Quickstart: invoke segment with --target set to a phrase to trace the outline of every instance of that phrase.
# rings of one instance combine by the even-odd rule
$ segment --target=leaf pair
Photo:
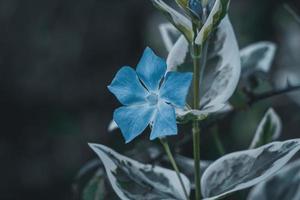
[[[208,39],[210,35],[219,24],[224,17],[226,16],[228,9],[230,1],[231,0],[216,0],[212,8],[206,21],[200,31],[197,35],[195,42],[196,44],[201,45]]]
[[[205,200],[210,200],[219,199],[232,193],[240,190],[248,188],[266,180],[279,171],[300,149],[300,142],[299,138],[294,140],[290,140],[283,142],[274,142],[256,149],[232,153],[221,158],[212,164],[205,172],[202,177],[202,192]]]
[[[192,118],[199,118],[201,119],[207,115],[219,111],[228,106],[227,102],[235,90],[237,86],[240,77],[241,67],[238,44],[231,24],[228,17],[225,17],[212,34],[208,42],[207,57],[207,61],[205,67],[202,72],[202,76],[200,86],[200,105],[201,109],[199,111],[186,109],[177,113],[178,120],[185,121]],[[188,42],[184,36],[178,36],[178,40],[174,41],[172,40],[170,35],[177,31],[176,29],[169,24],[162,24],[160,29],[166,48],[169,52],[167,60],[168,71],[193,71],[192,62],[190,56],[190,47]],[[192,100],[192,91],[190,91],[190,95],[188,99],[188,103],[191,104]]]
[[[201,180],[202,184],[202,195],[205,200],[212,200],[219,199],[236,191],[248,188],[268,179],[279,171],[300,149],[300,140],[296,139],[283,142],[274,142],[256,149],[249,150],[232,153],[222,157],[210,165],[204,172]],[[90,144],[91,148],[95,151],[104,164],[107,175],[112,187],[117,195],[123,200],[135,200],[146,199],[144,200],[172,199],[185,200],[184,194],[176,175],[174,171],[156,166],[142,164],[136,161],[119,154],[105,146],[97,144]],[[185,186],[188,192],[190,192],[191,184],[185,175],[181,174]]]
[[[183,15],[178,12],[165,3],[164,1],[160,0],[152,0],[153,3],[156,8],[161,11],[172,24],[185,36],[188,41],[192,41],[194,36],[192,25],[191,21]]]
[[[227,13],[229,5],[230,0],[215,0],[212,8],[208,6],[205,10],[208,10],[208,15],[207,19],[203,19],[202,15],[204,9],[201,4],[198,0],[175,0],[180,6],[190,17],[185,16],[172,8],[168,5],[162,0],[152,0],[154,6],[162,12],[167,18],[185,37],[190,44],[194,42],[199,45],[203,45],[208,38],[208,37],[220,23]],[[198,28],[200,31],[195,33],[193,29],[193,24],[198,24],[197,30]]]

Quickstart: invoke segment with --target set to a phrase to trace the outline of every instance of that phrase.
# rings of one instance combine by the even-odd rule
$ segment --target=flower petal
[[[108,88],[117,98],[121,103],[125,105],[129,105],[142,102],[145,102],[145,99],[148,94],[148,92],[142,85],[138,78],[136,73],[131,67],[125,66],[120,69],[116,75],[112,82],[108,87]]]
[[[148,89],[150,91],[157,91],[159,87],[160,81],[164,75],[166,71],[167,68],[165,60],[159,57],[148,47],[147,47],[144,52],[142,57],[137,66],[136,70],[139,77]]]
[[[184,107],[185,105],[186,99],[193,76],[193,74],[188,72],[186,73],[172,72],[168,72],[160,90],[160,97],[164,99],[174,105],[178,107]]]
[[[143,132],[150,122],[153,116],[155,110],[155,106],[149,106],[149,104],[139,104],[141,105],[125,106],[121,107],[115,110],[114,115],[114,120],[121,130],[122,134],[126,141],[126,143],[128,143]]]
[[[172,106],[166,103],[162,102],[160,102],[158,106],[157,111],[155,116],[151,134],[150,137],[151,140],[153,140],[157,138],[157,137],[161,137],[171,135],[176,135],[177,133],[176,117],[175,110]]]

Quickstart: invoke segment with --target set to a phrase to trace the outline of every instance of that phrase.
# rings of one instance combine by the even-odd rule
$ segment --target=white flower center
[[[154,93],[152,93],[147,96],[147,101],[148,101],[150,105],[156,105],[158,102],[158,95]]]

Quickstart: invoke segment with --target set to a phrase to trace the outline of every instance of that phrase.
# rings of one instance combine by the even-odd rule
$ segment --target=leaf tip
[[[97,144],[93,143],[88,143],[88,145],[95,153],[96,151],[97,146],[96,148]]]

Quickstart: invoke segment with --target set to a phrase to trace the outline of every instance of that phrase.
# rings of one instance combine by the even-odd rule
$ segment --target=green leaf
[[[156,8],[160,10],[175,27],[185,36],[188,41],[192,42],[193,40],[193,34],[192,25],[191,21],[181,14],[169,6],[161,0],[152,0],[153,3]]]
[[[219,24],[224,17],[226,16],[228,9],[230,1],[231,0],[215,0],[215,2],[211,11],[210,12],[208,17],[200,31],[197,36],[195,40],[195,43],[202,46],[207,39],[208,39],[210,35]]]
[[[101,160],[105,168],[107,176],[110,182],[113,189],[120,199],[125,200],[157,199],[164,199],[185,200],[184,192],[176,175],[176,172],[168,169],[157,166],[143,164],[119,154],[107,147],[99,144],[89,144],[90,146],[99,157]],[[185,175],[181,174],[186,190],[190,193],[190,183]]]
[[[286,166],[278,173],[270,179],[265,182],[262,183],[253,188],[249,195],[247,199],[250,200],[299,200],[300,198],[300,161],[298,158],[298,160],[291,163],[290,163]]]
[[[251,187],[266,180],[278,172],[300,149],[300,139],[295,139],[282,142],[274,142],[256,149],[241,151],[229,154],[222,157],[209,166],[204,173],[201,180],[202,190],[202,194],[205,200],[212,200],[219,199],[232,193],[241,190]]]
[[[250,149],[252,148],[256,148],[266,144],[279,138],[282,127],[281,121],[279,117],[272,107],[265,113],[265,114],[258,126],[250,147]]]

